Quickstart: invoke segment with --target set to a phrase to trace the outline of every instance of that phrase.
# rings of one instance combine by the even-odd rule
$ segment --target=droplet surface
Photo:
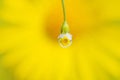
[[[65,48],[69,47],[72,43],[72,35],[69,33],[65,33],[67,34],[60,34],[58,37],[58,41],[61,47]]]

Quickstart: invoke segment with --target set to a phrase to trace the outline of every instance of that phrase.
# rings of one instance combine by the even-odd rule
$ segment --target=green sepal
[[[66,21],[65,21],[62,26],[61,30],[61,34],[62,33],[64,34],[69,33],[69,26]]]

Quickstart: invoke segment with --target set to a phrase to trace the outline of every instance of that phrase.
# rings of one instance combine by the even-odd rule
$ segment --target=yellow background
[[[70,31],[73,36],[73,44],[68,48],[61,48],[57,41],[57,37],[60,33],[60,28],[62,24],[63,20],[63,15],[62,11],[61,0],[0,0],[0,80],[120,80],[120,0],[65,0],[65,4],[67,12],[67,17],[68,23],[70,27]]]

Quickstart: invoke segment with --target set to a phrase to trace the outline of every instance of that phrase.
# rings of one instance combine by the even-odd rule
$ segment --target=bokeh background
[[[73,36],[73,44],[68,48],[61,48],[57,41],[57,37],[60,33],[60,28],[63,22],[63,15],[62,11],[61,0],[0,0],[0,80],[120,80],[120,0],[65,0],[65,4],[67,12],[67,17],[68,23],[70,27],[70,31]]]

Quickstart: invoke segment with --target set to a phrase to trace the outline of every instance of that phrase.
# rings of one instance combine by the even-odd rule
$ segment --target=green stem
[[[69,32],[69,25],[67,23],[66,16],[66,12],[65,7],[64,0],[62,0],[62,5],[63,11],[64,21],[61,29],[61,33],[63,33],[64,34]]]
[[[66,13],[64,0],[62,0],[62,6],[63,10],[64,22],[66,21]]]

